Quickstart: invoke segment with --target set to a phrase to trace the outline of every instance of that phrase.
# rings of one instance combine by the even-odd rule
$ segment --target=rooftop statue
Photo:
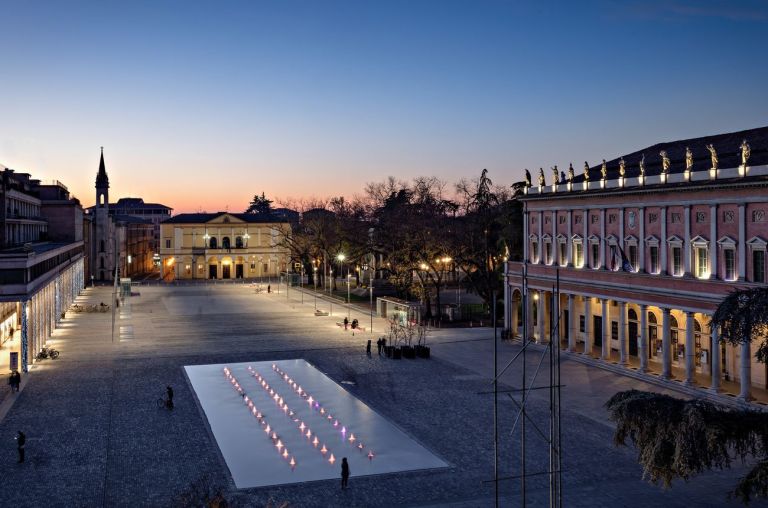
[[[717,168],[718,170],[718,158],[717,153],[715,147],[711,144],[710,144],[705,147],[710,151],[711,157],[712,169],[716,170]]]
[[[566,176],[564,171],[560,171],[560,183],[565,183],[566,181]]]
[[[588,162],[585,161],[584,164],[584,177],[585,181],[589,182],[589,166]]]
[[[568,172],[567,179],[569,183],[573,183],[572,182],[574,178],[574,169],[572,163],[570,163],[569,166]]]
[[[626,172],[626,164],[623,158],[624,157],[621,157],[619,163],[619,175],[620,177],[624,177]],[[643,167],[643,161],[641,161],[641,172],[642,174],[644,170]]]
[[[538,183],[540,187],[546,186],[545,185],[545,179],[544,175],[543,168],[540,168],[538,179]]]
[[[559,176],[557,167],[556,165],[552,168],[553,174],[553,184],[555,185],[559,183]]]
[[[693,156],[692,152],[689,147],[686,147],[685,163],[685,167],[687,171],[691,171],[693,166]]]
[[[601,171],[601,177],[604,181],[607,177],[607,169],[606,160],[604,159],[602,160]]]
[[[751,149],[745,138],[740,146],[741,154],[740,152],[742,166],[747,167],[747,162],[751,154]]]
[[[639,162],[639,168],[640,174],[641,176],[645,176],[645,157],[644,152]]]
[[[666,175],[669,171],[671,164],[670,160],[666,151],[662,150],[660,153],[660,155],[662,159],[662,173]]]
[[[525,169],[525,185],[526,187],[530,187],[531,185],[531,175],[528,169]]]

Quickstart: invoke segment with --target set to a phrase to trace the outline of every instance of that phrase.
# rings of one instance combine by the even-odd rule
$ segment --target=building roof
[[[154,209],[163,209],[172,210],[172,208],[162,204],[156,203],[147,203],[141,198],[135,198],[129,197],[127,198],[121,198],[115,203],[110,203],[110,208],[122,208],[127,209],[131,208]]]
[[[128,215],[118,214],[114,214],[110,217],[116,222],[120,222],[134,224],[143,224],[152,225],[153,223],[149,220],[134,216]]]
[[[280,223],[287,222],[286,218],[267,215],[244,213],[217,212],[215,213],[189,213],[179,214],[163,222],[163,224],[174,223],[194,224],[207,223],[223,215],[228,215],[236,218],[248,223]]]
[[[740,146],[743,140],[747,141],[752,149],[748,162],[748,166],[768,165],[768,126],[753,129],[675,141],[659,143],[623,156],[626,170],[625,177],[630,178],[636,177],[640,175],[639,162],[645,156],[645,176],[657,175],[662,172],[662,162],[661,151],[666,151],[671,164],[668,174],[681,173],[685,172],[686,146],[693,152],[693,172],[710,170],[711,164],[711,155],[706,145],[713,145],[717,154],[720,168],[737,168],[741,163]],[[619,175],[620,156],[607,162],[607,179],[617,179]],[[590,181],[601,180],[601,163],[590,167],[589,173]],[[575,174],[573,182],[584,182],[583,166],[575,166]],[[544,171],[548,184],[551,184],[551,172]],[[537,175],[533,174],[532,183],[536,185]]]

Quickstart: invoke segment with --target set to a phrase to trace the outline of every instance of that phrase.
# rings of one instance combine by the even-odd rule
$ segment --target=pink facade
[[[524,262],[508,262],[506,277],[507,323],[514,334],[544,342],[557,337],[568,350],[631,367],[639,372],[657,373],[661,379],[680,378],[689,386],[700,386],[719,391],[728,383],[737,383],[739,395],[747,401],[755,389],[765,389],[768,382],[766,367],[753,359],[748,346],[737,348],[719,343],[717,330],[710,330],[709,319],[723,298],[734,289],[764,286],[768,278],[766,248],[768,240],[768,165],[710,170],[683,173],[679,160],[677,170],[665,175],[651,175],[617,178],[615,171],[602,181],[591,179],[529,188],[524,200]],[[557,299],[551,290],[557,279],[561,288]]]

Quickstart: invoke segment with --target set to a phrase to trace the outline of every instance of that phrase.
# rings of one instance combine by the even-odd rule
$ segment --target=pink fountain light
[[[336,460],[333,454],[331,453],[329,460],[328,458],[329,463],[333,464],[335,461]]]

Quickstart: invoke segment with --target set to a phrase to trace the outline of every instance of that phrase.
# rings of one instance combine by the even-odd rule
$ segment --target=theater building
[[[290,226],[285,219],[257,214],[220,212],[216,213],[197,213],[179,214],[161,223],[161,239],[160,254],[164,280],[185,279],[237,279],[276,276],[287,268],[289,260],[289,251],[283,239],[290,233]]]
[[[768,243],[768,127],[752,130],[659,144],[598,165],[565,174],[548,183],[543,172],[528,181],[523,199],[525,244],[522,262],[507,262],[505,277],[506,324],[514,333],[541,342],[559,340],[563,348],[651,376],[677,380],[689,386],[720,392],[726,383],[742,400],[750,400],[755,389],[767,389],[766,364],[757,363],[748,344],[737,347],[719,343],[717,330],[709,326],[711,316],[726,294],[735,289],[766,285],[766,247]],[[559,275],[559,298],[551,296]],[[524,310],[528,329],[522,328]]]

